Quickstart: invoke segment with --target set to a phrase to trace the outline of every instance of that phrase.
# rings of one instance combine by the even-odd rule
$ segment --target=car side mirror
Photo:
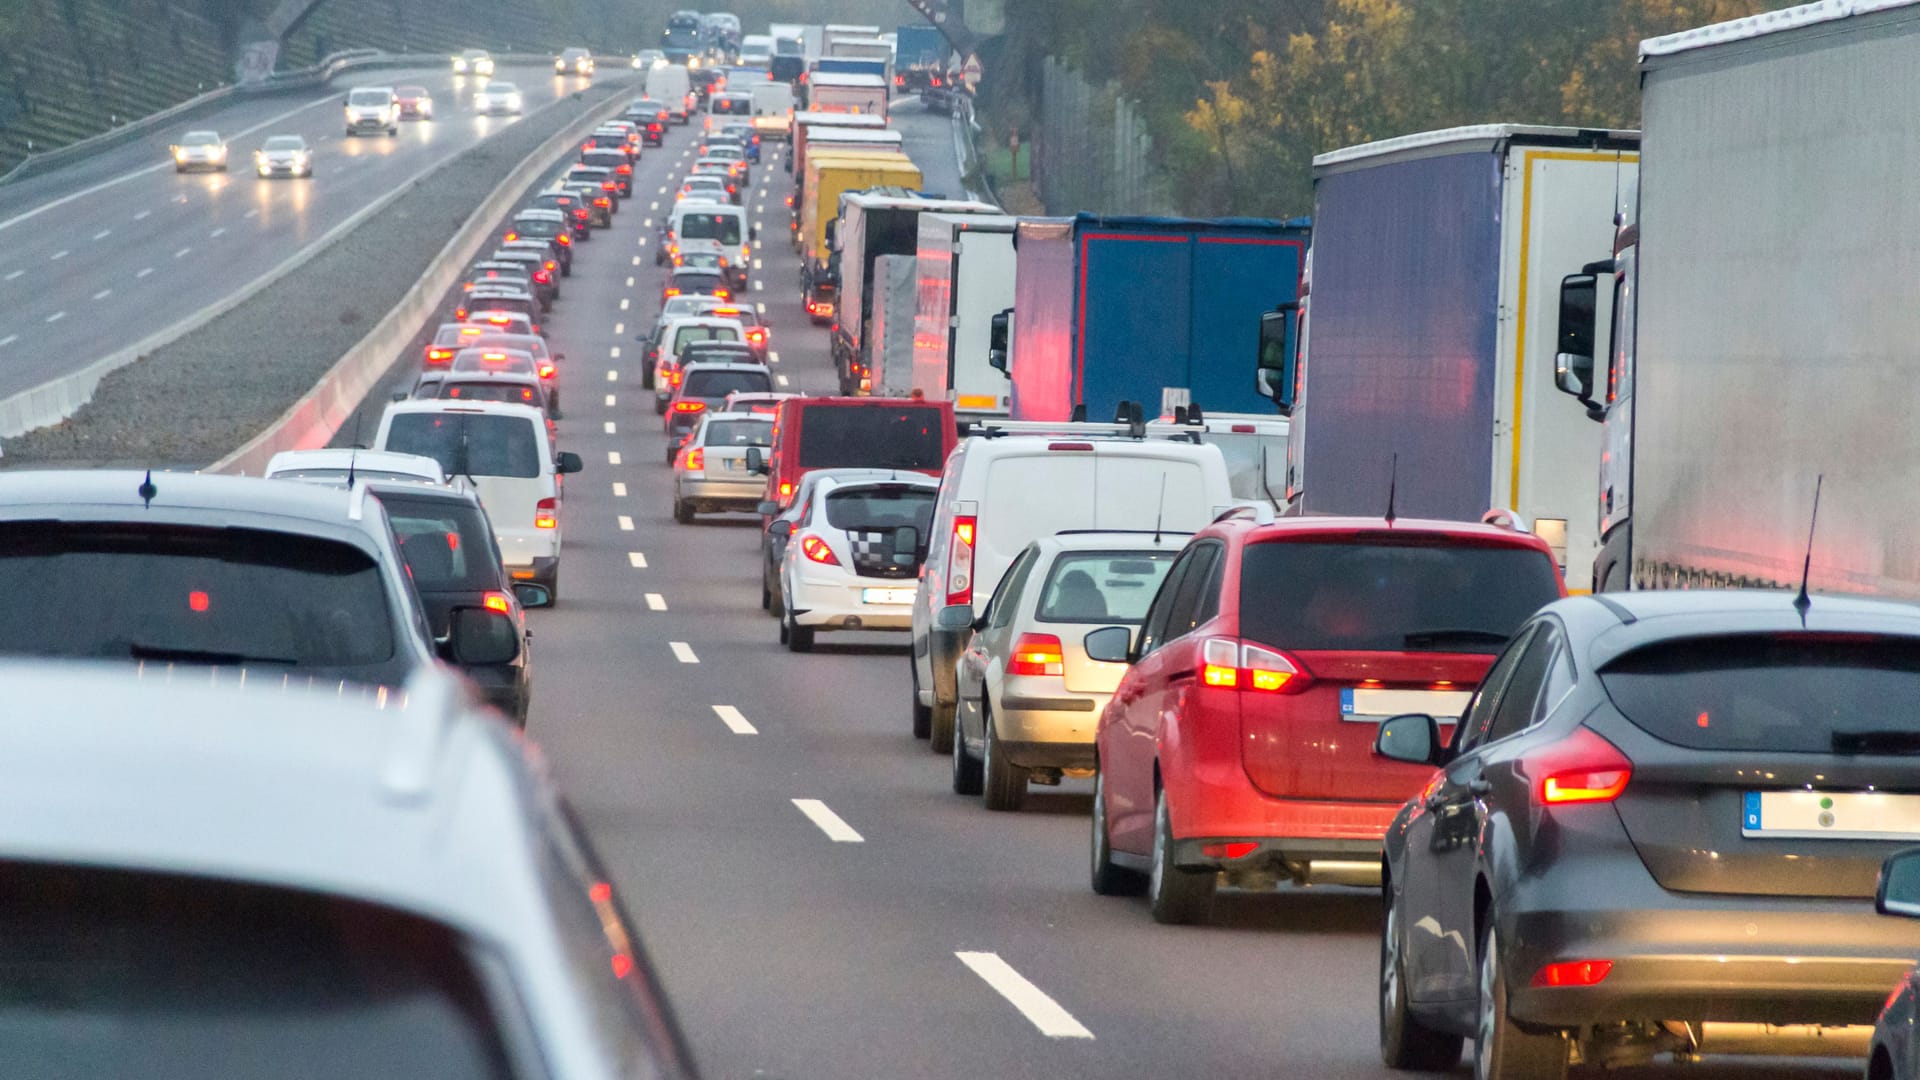
[[[1896,852],[1885,859],[1880,871],[1876,891],[1876,910],[1881,914],[1920,918],[1920,846]]]
[[[583,461],[576,452],[560,452],[556,459],[556,471],[561,474],[569,474],[581,472],[584,467]]]
[[[520,643],[513,620],[505,613],[477,607],[459,607],[451,612],[450,631],[442,646],[443,654],[448,661],[463,667],[499,665],[510,662],[519,655]]]
[[[782,519],[771,522],[768,527],[769,534],[781,537],[790,537],[794,529],[794,522]]]
[[[957,633],[973,630],[976,618],[971,604],[957,604],[944,607],[935,615],[935,629]]]
[[[1439,733],[1439,723],[1432,715],[1411,713],[1392,717],[1382,723],[1375,734],[1374,753],[1389,760],[1415,764],[1439,765],[1444,752]]]
[[[988,358],[988,365],[1005,375],[1009,375],[1010,357],[1010,342],[1012,330],[1013,308],[1009,308],[993,315],[990,326]]]
[[[1557,389],[1585,403],[1591,403],[1594,386],[1594,356],[1596,349],[1596,310],[1598,294],[1598,275],[1584,271],[1564,278],[1560,285],[1558,326],[1554,378]]]
[[[549,607],[553,602],[553,592],[546,586],[528,582],[515,582],[512,590],[523,608],[531,609]]]
[[[748,447],[746,454],[747,470],[752,474],[765,475],[768,471],[766,457],[758,447]]]
[[[781,509],[778,503],[772,500],[761,500],[756,507],[756,512],[761,515],[770,517],[779,513]]]
[[[1089,632],[1082,641],[1088,658],[1100,662],[1119,663],[1131,663],[1132,630],[1124,626],[1108,626]]]

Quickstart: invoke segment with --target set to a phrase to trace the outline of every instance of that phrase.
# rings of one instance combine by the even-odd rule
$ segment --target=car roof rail
[[[1524,534],[1531,534],[1533,530],[1530,523],[1516,511],[1508,508],[1494,507],[1485,512],[1480,519],[1482,523]]]

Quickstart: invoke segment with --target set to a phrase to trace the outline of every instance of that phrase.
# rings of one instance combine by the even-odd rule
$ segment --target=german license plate
[[[915,589],[864,588],[862,592],[862,602],[868,604],[904,605],[914,603]]]
[[[1455,722],[1463,713],[1471,697],[1470,691],[1369,689],[1349,687],[1341,689],[1341,718],[1346,721],[1379,723],[1393,716],[1411,713],[1428,714],[1443,722]]]
[[[1750,837],[1835,839],[1920,840],[1920,796],[1869,792],[1797,791],[1745,792],[1743,802],[1742,835]]]

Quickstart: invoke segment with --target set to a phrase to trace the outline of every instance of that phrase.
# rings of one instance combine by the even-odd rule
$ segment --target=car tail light
[[[692,447],[683,451],[683,467],[689,470],[704,470],[704,449],[700,447]]]
[[[750,341],[756,344],[763,344],[767,339],[767,333],[766,329],[755,328],[747,330],[747,336]]]
[[[1597,985],[1609,975],[1614,964],[1612,960],[1579,960],[1553,963],[1542,967],[1533,977],[1531,985],[1535,987],[1585,987]]]
[[[550,379],[554,377],[556,373],[556,367],[550,362],[543,362],[538,365],[537,370],[538,377],[542,379]]]
[[[563,232],[557,235],[556,239],[561,246],[571,246],[571,237],[567,234]]]
[[[498,591],[489,591],[483,595],[483,606],[488,610],[505,614],[510,612],[510,599],[506,594]]]
[[[469,309],[463,305],[456,306],[455,317],[456,321],[465,321],[469,314]]]
[[[977,515],[962,515],[955,517],[952,528],[952,544],[949,558],[946,605],[972,604],[974,555],[977,536]]]
[[[444,348],[430,347],[427,351],[427,361],[429,365],[449,362],[453,357],[455,350]]]
[[[677,297],[681,295],[681,290],[676,287],[668,287],[663,292],[663,296],[667,298]]]
[[[1251,854],[1259,848],[1258,841],[1231,841],[1201,845],[1201,854],[1208,858],[1239,859]]]
[[[730,299],[730,291],[723,289],[716,289],[713,294],[717,299]]]
[[[557,264],[552,260],[546,260],[543,267],[550,272],[557,268]]]
[[[693,413],[704,411],[706,407],[705,402],[693,401],[682,401],[674,403],[674,411],[682,413]]]
[[[670,386],[676,388],[680,386],[683,377],[681,372],[677,368],[667,373]]]
[[[536,283],[546,284],[551,282],[551,275],[546,269],[541,269],[534,272],[533,279]]]
[[[511,242],[519,239],[519,235],[517,232],[509,231],[503,237],[504,241]]]
[[[610,192],[617,191],[617,182],[610,180],[602,181],[602,189]]]
[[[1199,676],[1206,686],[1264,693],[1299,693],[1313,681],[1300,666],[1282,653],[1260,646],[1228,638],[1211,638],[1203,643]]]
[[[1631,779],[1632,763],[1617,747],[1589,728],[1579,726],[1566,738],[1527,755],[1521,762],[1521,772],[1536,781],[1535,796],[1541,804],[1553,805],[1615,801]]]
[[[1008,675],[1051,676],[1061,676],[1064,672],[1064,661],[1060,639],[1056,635],[1046,634],[1024,633],[1015,642],[1006,670]]]
[[[617,166],[615,170],[617,174],[624,175],[632,175],[632,168],[630,164],[622,164]]]
[[[557,527],[557,502],[555,498],[550,497],[539,500],[536,507],[535,526],[541,529],[553,529]]]
[[[593,200],[593,204],[598,207],[607,208],[611,208],[611,199],[604,197],[598,197]]]
[[[1091,442],[1053,442],[1048,445],[1048,451],[1073,451],[1092,452],[1095,448]]]
[[[831,549],[824,540],[815,535],[808,534],[801,538],[801,551],[809,560],[825,565],[840,565],[839,561]]]
[[[779,485],[779,494],[782,500],[790,498],[794,492],[794,484],[790,482],[784,482]]]

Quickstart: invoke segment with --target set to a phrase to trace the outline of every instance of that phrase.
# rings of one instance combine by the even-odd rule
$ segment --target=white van
[[[381,420],[373,449],[423,455],[437,460],[450,476],[470,477],[489,518],[510,578],[546,586],[557,600],[561,531],[559,524],[559,475],[581,471],[582,462],[576,453],[555,453],[544,414],[537,408],[519,404],[441,400],[413,400],[388,404]]]
[[[750,122],[753,116],[752,98],[749,92],[727,91],[709,94],[703,122],[704,130],[710,133],[727,122]]]
[[[690,316],[668,321],[661,327],[652,372],[651,385],[655,392],[656,414],[664,415],[681,378],[680,353],[690,343],[704,341],[745,343],[744,326],[736,320],[702,316]]]
[[[783,81],[755,85],[751,88],[753,128],[763,139],[770,138],[785,140],[790,139],[792,118],[795,107],[795,98],[791,85]]]
[[[757,229],[748,223],[746,206],[726,203],[684,202],[676,205],[668,221],[668,243],[698,240],[716,241],[731,263],[745,272],[751,266],[752,245],[757,238]]]
[[[675,64],[663,64],[650,67],[645,74],[645,95],[664,105],[673,121],[682,124],[688,123],[694,101],[689,73],[686,67]]]
[[[1084,425],[1089,434],[1061,424],[1058,434],[979,436],[965,438],[947,460],[912,615],[913,728],[916,736],[931,735],[935,753],[950,753],[955,703],[955,666],[968,632],[937,629],[935,618],[947,606],[971,604],[976,614],[984,609],[1012,561],[1033,540],[1071,530],[1197,532],[1234,504],[1226,464],[1219,447],[1191,443],[1187,437],[1138,439],[1110,435],[1113,425]]]

